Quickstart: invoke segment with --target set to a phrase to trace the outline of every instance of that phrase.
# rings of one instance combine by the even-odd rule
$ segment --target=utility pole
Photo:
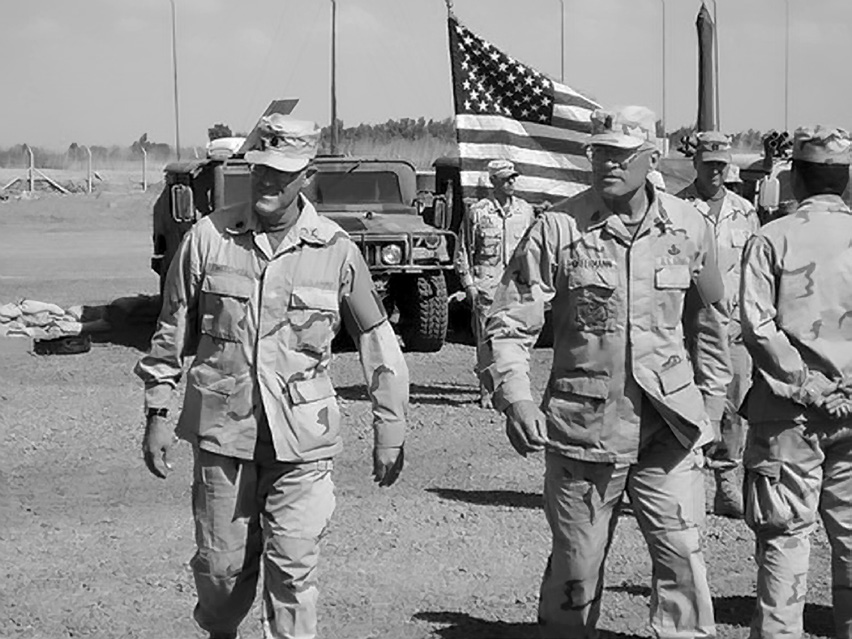
[[[175,139],[177,159],[179,162],[181,153],[180,148],[179,121],[178,77],[177,62],[176,31],[176,15],[175,0],[170,0],[171,6],[172,30],[172,53],[173,69],[174,91],[175,130]]]
[[[665,0],[661,0],[661,22],[662,20],[661,53],[662,91],[661,121],[663,132],[663,153],[668,153],[668,142],[666,124],[666,13]]]
[[[331,34],[331,130],[330,153],[335,156],[338,151],[337,109],[336,98],[336,0],[331,0],[332,9]]]
[[[713,0],[713,20],[714,26],[713,37],[715,86],[715,113],[716,119],[715,126],[715,131],[721,131],[720,95],[719,59],[719,27],[717,13],[717,0]]]
[[[785,60],[784,83],[784,130],[789,132],[789,44],[789,0],[785,0]]]
[[[560,50],[561,54],[560,61],[560,80],[564,85],[565,79],[565,17],[564,0],[560,0]]]

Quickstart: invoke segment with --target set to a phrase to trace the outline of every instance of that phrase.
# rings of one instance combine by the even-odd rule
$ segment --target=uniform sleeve
[[[822,373],[809,371],[800,354],[777,323],[776,290],[780,273],[780,268],[773,245],[766,237],[759,233],[750,239],[744,250],[740,291],[740,316],[744,342],[758,370],[775,394],[791,399],[803,405],[809,405],[830,386],[830,381]]]
[[[195,350],[198,340],[198,301],[201,278],[201,264],[197,233],[190,231],[184,237],[169,267],[163,291],[163,300],[156,330],[152,338],[150,351],[136,365],[135,372],[145,383],[145,408],[167,408],[182,374],[182,358]]]
[[[691,288],[687,293],[684,327],[693,365],[696,384],[703,394],[708,415],[712,421],[720,421],[725,408],[727,387],[732,378],[728,334],[728,317],[725,311],[725,291],[717,263],[715,242],[709,226],[704,226],[703,245]]]
[[[530,352],[543,326],[545,306],[555,295],[555,275],[558,271],[558,256],[556,232],[548,218],[544,217],[533,224],[519,244],[506,268],[487,319],[484,340],[486,359],[480,374],[485,387],[492,393],[495,407],[504,412],[514,401],[533,400],[529,376],[529,362]]]
[[[383,448],[400,447],[404,444],[409,397],[409,372],[399,344],[376,293],[369,270],[356,246],[352,244],[344,264],[341,280],[341,299],[346,307],[345,311],[353,321],[347,322],[346,326],[359,351],[360,361],[372,406],[375,447]]]
[[[473,218],[475,214],[476,205],[469,207],[464,206],[464,212],[460,229],[459,237],[454,258],[454,263],[455,269],[460,279],[462,287],[466,288],[473,285],[473,280],[471,270],[470,257],[473,252],[472,241],[475,236]]]

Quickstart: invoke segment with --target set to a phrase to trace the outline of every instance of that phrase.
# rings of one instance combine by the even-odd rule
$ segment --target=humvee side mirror
[[[778,208],[780,201],[780,193],[781,187],[780,182],[777,177],[766,177],[760,180],[759,186],[758,205],[760,209],[768,210]]]
[[[196,212],[194,203],[193,194],[191,187],[181,184],[176,184],[171,187],[171,211],[173,219],[178,223],[185,222],[194,222],[196,219]]]
[[[436,196],[433,200],[432,226],[438,229],[445,230],[448,228],[450,221],[450,212],[447,200],[445,196]]]

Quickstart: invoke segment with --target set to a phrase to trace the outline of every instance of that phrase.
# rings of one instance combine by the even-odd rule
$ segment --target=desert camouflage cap
[[[696,155],[701,161],[710,162],[723,162],[730,163],[732,159],[731,152],[731,140],[724,134],[717,131],[706,131],[700,132],[696,135]]]
[[[819,164],[836,164],[847,165],[852,163],[852,153],[850,149],[850,135],[845,129],[824,127],[818,124],[816,127],[800,127],[794,132],[792,158],[796,160],[801,160]]]
[[[735,183],[740,184],[743,182],[740,176],[740,170],[738,166],[734,164],[729,164],[725,171],[724,178],[724,184],[733,184]]]
[[[489,177],[506,178],[519,175],[519,174],[515,169],[513,162],[502,159],[497,159],[489,162],[487,166]]]
[[[589,144],[594,145],[601,145],[632,149],[638,148],[644,144],[656,144],[656,117],[653,111],[645,107],[636,105],[623,107],[617,110],[596,109],[591,116],[592,134]]]
[[[252,164],[262,164],[281,171],[292,172],[302,170],[316,155],[321,131],[315,122],[299,120],[278,113],[274,113],[262,118],[258,128],[259,137],[256,146],[245,153],[245,160]]]

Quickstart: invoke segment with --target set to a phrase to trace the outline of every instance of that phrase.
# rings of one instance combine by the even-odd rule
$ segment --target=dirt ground
[[[101,341],[83,355],[34,356],[28,339],[0,337],[0,511],[0,638],[202,638],[191,619],[194,589],[188,563],[194,549],[190,505],[190,453],[182,444],[177,467],[166,482],[150,477],[140,458],[142,387],[131,371],[150,334],[151,326],[139,326]],[[476,407],[471,346],[454,342],[437,354],[410,354],[411,406],[406,468],[397,486],[379,491],[371,482],[369,409],[355,353],[339,353],[332,368],[347,424],[345,452],[335,461],[338,508],[324,546],[320,574],[320,636],[326,639],[520,639],[535,636],[537,588],[547,555],[549,537],[541,508],[542,458],[520,459],[505,441],[501,417]],[[0,304],[25,297],[60,304],[103,304],[121,296],[156,293],[157,280],[148,268],[152,189],[148,193],[85,195],[0,203]],[[709,516],[704,539],[720,637],[746,637],[754,590],[751,534],[742,523]],[[647,637],[650,567],[635,520],[627,514],[621,519],[608,562],[601,628],[605,637]],[[828,547],[822,530],[815,536],[805,625],[810,636],[831,636]],[[534,384],[540,389],[546,380],[551,353],[543,348],[533,353]],[[246,639],[260,638],[257,606],[242,626]]]

